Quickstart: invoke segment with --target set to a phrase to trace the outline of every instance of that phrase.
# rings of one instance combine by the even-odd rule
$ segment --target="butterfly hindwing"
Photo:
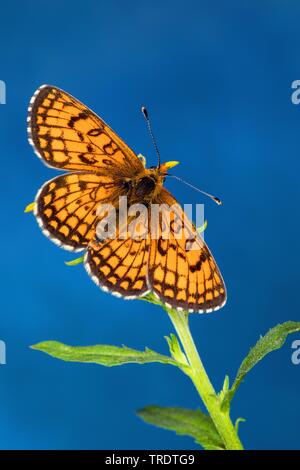
[[[110,292],[115,295],[127,298],[135,298],[146,294],[149,290],[147,282],[147,272],[149,249],[150,243],[149,238],[138,240],[129,237],[125,239],[111,239],[104,242],[94,241],[89,246],[85,258],[85,266],[88,273],[92,278],[96,284],[104,290]]]
[[[80,251],[87,247],[88,243],[95,237],[96,223],[98,219],[97,211],[100,204],[104,204],[108,202],[112,204],[118,201],[118,197],[122,194],[122,189],[117,186],[115,180],[108,176],[103,176],[87,172],[69,173],[61,175],[44,184],[37,195],[35,203],[35,216],[44,233],[55,243],[63,248],[74,251]]]

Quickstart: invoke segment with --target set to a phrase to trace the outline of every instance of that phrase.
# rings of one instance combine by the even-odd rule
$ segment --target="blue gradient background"
[[[35,156],[26,139],[26,110],[30,97],[39,85],[49,83],[65,89],[95,110],[137,151],[147,156],[149,164],[155,164],[155,154],[138,108],[145,103],[151,112],[163,159],[182,161],[175,173],[223,198],[224,204],[221,208],[206,200],[206,216],[209,222],[206,238],[223,272],[228,288],[228,304],[217,314],[191,317],[191,327],[204,361],[216,387],[220,388],[226,372],[232,378],[250,346],[271,327],[280,322],[299,319],[299,226],[300,108],[291,104],[291,81],[300,78],[299,45],[299,2],[261,1],[152,1],[110,2],[86,0],[82,3],[11,0],[1,5],[0,58],[0,78],[7,83],[7,104],[0,107],[1,201],[2,225],[0,338],[7,343],[7,366],[0,366],[0,448],[99,449],[196,449],[192,440],[143,424],[135,414],[135,410],[148,404],[195,407],[199,405],[196,393],[186,377],[171,367],[159,365],[138,366],[132,365],[108,369],[93,365],[67,364],[29,349],[29,345],[49,338],[76,345],[103,343],[128,345],[137,348],[148,347],[167,353],[164,336],[173,330],[163,310],[137,301],[126,302],[100,292],[80,266],[71,269],[63,264],[73,256],[59,249],[43,236],[32,216],[23,213],[24,206],[31,201],[41,184],[58,173],[43,166]],[[284,348],[268,357],[247,377],[233,403],[233,417],[245,417],[248,422],[241,424],[241,436],[248,449],[277,449],[300,448],[299,423],[300,368],[291,364],[291,341],[290,337]],[[202,196],[171,180],[167,186],[181,202],[203,203]]]

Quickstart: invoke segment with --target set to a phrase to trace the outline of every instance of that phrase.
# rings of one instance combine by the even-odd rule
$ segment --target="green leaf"
[[[142,163],[145,168],[146,166],[146,159],[142,154],[138,154],[137,156]]]
[[[185,364],[188,368],[189,369],[189,364],[187,359],[186,356],[182,350],[179,342],[176,335],[175,335],[171,333],[169,338],[167,335],[165,338],[168,344],[171,355],[174,359],[180,363]]]
[[[248,372],[269,353],[282,347],[285,342],[288,335],[300,331],[300,322],[289,321],[282,324],[280,324],[269,330],[267,334],[259,339],[242,363],[239,369],[235,380],[232,387],[228,393],[228,400],[230,401],[233,397],[240,384]]]
[[[84,259],[84,256],[77,258],[70,261],[65,261],[65,264],[68,266],[75,266],[79,264],[83,263]]]
[[[25,207],[24,212],[26,213],[30,212],[34,210],[35,202],[33,202],[29,204]]]
[[[94,363],[110,367],[130,363],[144,364],[157,362],[181,367],[182,365],[172,358],[155,352],[147,348],[143,351],[138,351],[124,346],[120,347],[108,345],[98,345],[81,347],[77,346],[69,346],[56,341],[45,341],[32,346],[30,348],[41,351],[46,353],[53,357],[66,361],[88,363]]]
[[[230,404],[228,400],[229,382],[229,377],[230,376],[226,375],[224,381],[222,389],[219,394],[220,403],[220,407],[223,412],[229,412],[229,404]]]
[[[179,435],[186,435],[191,437],[206,450],[224,450],[224,445],[210,417],[199,410],[192,410],[175,407],[170,407],[148,406],[138,411],[138,416],[148,423],[165,429],[174,431]]]
[[[151,292],[150,292],[145,295],[140,297],[139,296],[139,300],[147,301],[148,302],[157,305],[163,306],[163,305],[156,295],[155,295]]]
[[[209,221],[205,220],[202,226],[201,226],[197,228],[197,232],[200,234],[204,232],[206,230],[208,223],[208,222]]]

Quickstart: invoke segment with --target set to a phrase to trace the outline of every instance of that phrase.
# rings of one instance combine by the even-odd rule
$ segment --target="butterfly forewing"
[[[55,87],[46,85],[39,88],[33,96],[29,108],[28,125],[29,141],[34,147],[37,154],[47,165],[60,169],[87,171],[92,171],[103,174],[109,173],[118,176],[123,175],[129,177],[143,170],[143,165],[134,153],[101,118],[76,99],[67,93]]]
[[[97,208],[99,204],[108,202],[114,204],[124,192],[122,184],[122,177],[130,178],[145,168],[133,152],[104,121],[80,102],[65,92],[55,87],[45,85],[39,88],[31,99],[29,108],[28,125],[29,141],[34,147],[37,154],[47,165],[60,169],[69,170],[75,173],[62,175],[44,184],[36,196],[35,212],[38,222],[44,233],[58,245],[66,249],[78,251],[83,250],[94,237],[97,218]]]

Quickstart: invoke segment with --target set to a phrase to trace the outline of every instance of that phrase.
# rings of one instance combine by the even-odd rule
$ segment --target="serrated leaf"
[[[143,351],[134,350],[125,346],[120,347],[108,345],[102,345],[86,346],[82,347],[78,346],[71,346],[55,341],[45,341],[32,346],[30,348],[44,352],[55,358],[71,362],[94,363],[109,367],[130,363],[144,364],[157,362],[161,363],[174,365],[180,367],[181,365],[172,358],[155,352],[147,348]]]
[[[65,261],[65,264],[68,266],[75,266],[79,264],[83,263],[84,259],[84,256],[80,256],[82,257],[76,258],[74,259],[69,261]]]
[[[186,435],[191,437],[206,450],[224,450],[224,445],[210,417],[199,410],[193,410],[176,407],[170,407],[148,406],[138,411],[138,416],[148,423],[165,429],[174,431],[179,435]]]
[[[280,324],[269,330],[267,334],[259,339],[242,363],[239,369],[235,380],[232,387],[228,393],[228,400],[230,401],[233,397],[237,389],[247,373],[269,353],[282,347],[285,342],[288,335],[300,331],[300,322],[289,321],[282,324]]]

